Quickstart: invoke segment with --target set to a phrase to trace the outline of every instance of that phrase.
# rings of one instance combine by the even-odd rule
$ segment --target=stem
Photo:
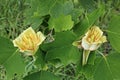
[[[83,53],[83,57],[82,64],[83,66],[87,64],[87,62],[90,52],[90,50],[84,50]]]
[[[32,61],[31,61],[26,65],[25,69],[26,73],[27,71],[33,64],[36,60],[36,59],[33,55],[32,57]]]

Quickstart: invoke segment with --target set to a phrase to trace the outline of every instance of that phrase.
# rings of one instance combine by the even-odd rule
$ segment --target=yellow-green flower
[[[14,46],[19,48],[20,50],[20,52],[24,52],[28,54],[25,55],[34,55],[37,50],[39,46],[45,39],[45,37],[40,31],[36,33],[32,28],[33,27],[30,27],[24,31],[14,40],[13,41]]]
[[[101,44],[107,41],[106,38],[106,36],[103,36],[103,32],[102,31],[99,27],[95,26],[91,27],[82,39],[81,45],[83,48],[84,49],[83,54],[83,59],[82,63],[83,65],[87,64],[87,61],[91,50],[92,51],[98,49]]]
[[[81,41],[77,41],[72,44],[76,46],[79,48],[83,48],[84,49],[83,54],[83,59],[82,63],[84,66],[87,62],[90,52],[91,51],[95,50],[99,48],[101,44],[107,41],[106,38],[106,36],[104,36],[102,31],[98,26],[94,26],[90,28],[82,39]]]
[[[83,50],[88,50],[92,51],[98,49],[102,42],[103,43],[107,41],[106,39],[106,36],[103,36],[103,32],[102,31],[99,27],[95,26],[94,26],[92,27],[91,27],[82,39],[82,41],[81,46],[85,49]]]

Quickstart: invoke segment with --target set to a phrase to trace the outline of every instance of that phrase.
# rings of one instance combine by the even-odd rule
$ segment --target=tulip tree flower
[[[96,26],[94,26],[90,28],[82,39],[83,40],[75,42],[72,44],[78,47],[78,48],[82,47],[84,49],[83,54],[83,59],[82,63],[83,65],[87,64],[87,61],[91,50],[92,51],[97,50],[100,46],[101,44],[107,41],[106,38],[106,36],[103,36],[103,34],[102,30],[98,27]]]
[[[37,50],[38,49],[40,44],[45,40],[45,37],[40,31],[36,33],[32,28],[33,27],[29,27],[29,28],[25,30],[14,40],[13,41],[14,46],[19,48],[20,52],[23,52],[27,54],[25,55],[34,55]]]

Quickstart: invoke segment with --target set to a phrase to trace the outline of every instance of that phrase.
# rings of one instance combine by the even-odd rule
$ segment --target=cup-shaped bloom
[[[94,26],[90,28],[82,39],[82,40],[74,42],[73,41],[73,45],[78,47],[79,48],[83,48],[84,49],[83,54],[82,63],[83,67],[86,63],[87,65],[87,61],[89,57],[90,52],[94,50],[98,49],[101,44],[107,41],[106,38],[106,36],[104,36],[102,31],[99,27],[95,26]]]
[[[107,41],[106,39],[106,36],[103,36],[103,32],[102,31],[99,27],[95,26],[94,26],[92,27],[91,27],[82,39],[82,41],[81,46],[82,46],[84,50],[88,50],[92,51],[98,49],[102,42],[103,43]]]
[[[14,40],[13,41],[14,46],[19,48],[20,52],[24,52],[28,54],[25,55],[34,55],[37,50],[39,46],[45,39],[45,37],[40,31],[36,33],[32,28],[33,27],[29,27],[29,28],[25,30]]]

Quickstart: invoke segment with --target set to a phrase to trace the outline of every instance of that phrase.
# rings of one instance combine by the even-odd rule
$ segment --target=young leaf
[[[48,21],[49,25],[50,30],[51,29],[55,29],[56,32],[64,31],[69,30],[73,27],[74,21],[73,23],[72,19],[70,15],[64,16],[66,15],[62,15],[56,18],[50,18],[49,23]]]

